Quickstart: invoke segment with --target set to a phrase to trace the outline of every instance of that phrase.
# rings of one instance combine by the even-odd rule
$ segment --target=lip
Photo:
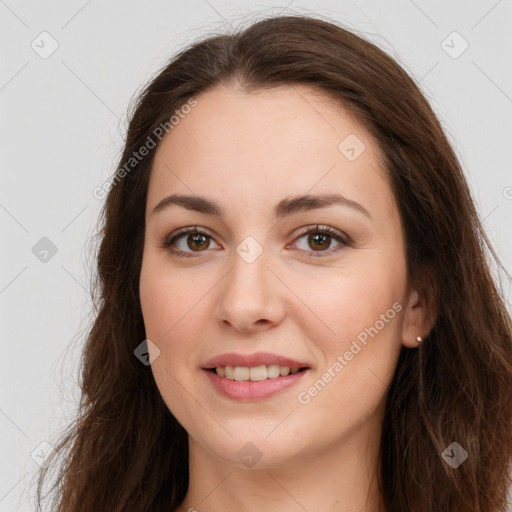
[[[204,368],[202,370],[206,375],[212,385],[218,393],[228,398],[239,401],[252,401],[271,397],[281,392],[299,382],[305,375],[309,373],[310,369],[303,370],[296,373],[260,381],[237,381],[218,376],[215,372]]]
[[[219,366],[227,366],[254,367],[264,365],[275,365],[286,366],[291,369],[310,368],[310,366],[306,363],[297,361],[281,355],[265,352],[255,352],[257,353],[249,354],[226,353],[215,357],[209,360],[203,365],[202,369],[210,370]]]

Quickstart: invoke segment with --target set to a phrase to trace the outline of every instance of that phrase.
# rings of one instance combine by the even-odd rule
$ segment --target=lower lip
[[[296,373],[260,381],[238,381],[219,376],[210,370],[203,370],[216,390],[225,397],[236,400],[249,401],[267,398],[273,396],[297,383],[310,370],[307,369]]]

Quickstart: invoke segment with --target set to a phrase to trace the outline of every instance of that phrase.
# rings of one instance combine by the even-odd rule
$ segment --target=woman
[[[281,16],[262,20],[237,34],[208,37],[177,55],[147,87],[135,105],[117,175],[100,189],[107,194],[98,259],[100,302],[83,354],[81,413],[55,452],[67,455],[59,474],[56,509],[63,512],[269,510],[428,512],[505,511],[512,456],[512,353],[510,317],[489,271],[487,249],[495,256],[485,236],[459,164],[430,106],[406,72],[379,48],[331,22],[306,16]]]

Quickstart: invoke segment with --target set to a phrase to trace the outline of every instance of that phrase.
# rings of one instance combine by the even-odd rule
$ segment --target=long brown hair
[[[188,489],[188,458],[187,433],[170,412],[161,397],[150,370],[134,356],[134,350],[146,338],[138,290],[144,238],[146,197],[154,150],[131,167],[125,166],[132,156],[158,132],[191,99],[217,85],[234,85],[248,92],[285,84],[312,84],[351,111],[375,138],[385,158],[382,164],[397,201],[405,233],[408,279],[438,311],[433,329],[418,350],[402,349],[387,399],[383,426],[379,481],[388,512],[496,512],[506,510],[512,455],[512,323],[502,292],[491,272],[491,263],[504,270],[484,232],[459,163],[435,115],[416,84],[394,60],[376,46],[338,24],[314,15],[270,16],[232,34],[214,35],[194,43],[174,57],[142,92],[131,110],[125,146],[102,212],[97,261],[96,314],[83,350],[81,381],[82,397],[77,418],[60,438],[49,464],[40,474],[37,495],[40,510],[43,483],[60,456],[63,460],[51,491],[56,512],[171,511],[181,503]],[[455,442],[467,452],[467,459],[455,469],[441,454]]]

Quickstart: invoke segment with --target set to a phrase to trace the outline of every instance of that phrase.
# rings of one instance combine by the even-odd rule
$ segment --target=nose
[[[281,294],[285,293],[286,287],[271,268],[271,264],[264,251],[255,261],[249,262],[245,260],[237,253],[233,253],[233,263],[231,268],[218,286],[219,294],[215,314],[217,319],[224,327],[243,332],[258,332],[272,328],[282,322],[285,314],[284,298]]]

